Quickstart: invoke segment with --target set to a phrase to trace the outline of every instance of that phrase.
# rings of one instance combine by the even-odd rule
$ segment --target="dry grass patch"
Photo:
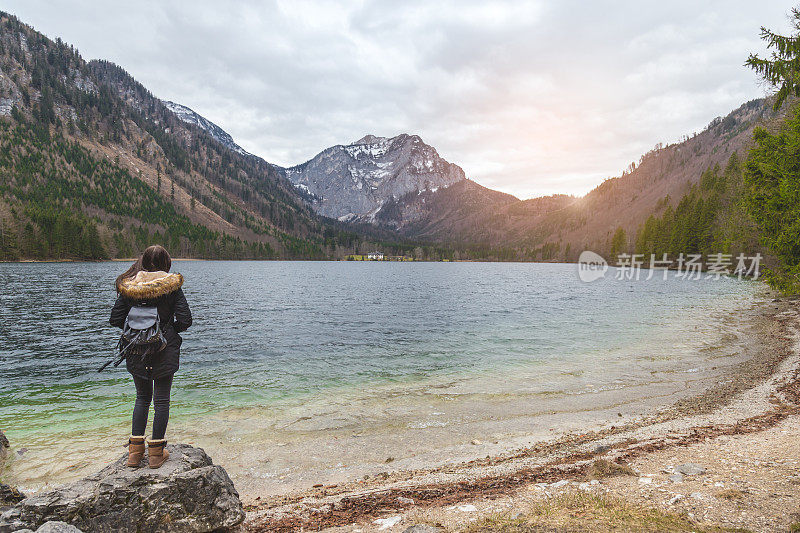
[[[602,459],[594,461],[588,471],[587,474],[588,479],[602,479],[617,476],[634,476],[636,475],[632,468],[626,464],[622,464]]]
[[[654,508],[639,506],[615,498],[588,493],[579,492],[562,494],[535,504],[516,517],[507,513],[491,516],[474,523],[462,531],[466,533],[492,532],[497,533],[521,533],[551,531],[566,532],[604,532],[608,531],[623,532],[695,532],[699,533],[746,532],[747,530],[726,528],[710,525],[703,525],[692,521],[684,514],[667,513]]]

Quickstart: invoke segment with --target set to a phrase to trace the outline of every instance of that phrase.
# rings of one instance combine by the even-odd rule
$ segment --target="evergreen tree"
[[[777,111],[788,97],[792,95],[800,97],[800,9],[793,8],[790,15],[793,28],[798,31],[794,35],[786,36],[777,34],[761,26],[761,37],[772,51],[770,58],[761,58],[755,54],[750,54],[745,64],[759,74],[769,84],[778,88],[774,104],[774,110]]]
[[[620,253],[626,252],[628,247],[627,240],[625,232],[620,226],[615,232],[612,238],[611,245],[611,254],[612,258],[616,258]]]
[[[768,274],[768,280],[779,289],[793,293],[800,292],[800,182],[797,177],[800,173],[800,107],[794,106],[779,132],[770,132],[763,128],[756,128],[754,135],[756,146],[751,150],[745,165],[745,180],[749,188],[747,198],[748,211],[759,227],[764,244],[777,256],[779,262]],[[762,59],[752,53],[746,63],[768,83],[778,88],[774,106],[776,111],[789,96],[800,96],[800,9],[796,8],[791,11],[792,24],[796,32],[789,36],[778,35],[762,27],[761,37],[773,51],[770,59]]]

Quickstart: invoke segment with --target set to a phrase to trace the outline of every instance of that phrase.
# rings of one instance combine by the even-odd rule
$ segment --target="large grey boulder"
[[[159,469],[148,469],[144,460],[141,469],[130,469],[125,466],[127,454],[97,473],[81,480],[29,497],[0,515],[0,533],[8,533],[24,528],[35,529],[49,521],[62,521],[75,526],[85,532],[159,532],[163,531],[204,532],[239,524],[245,517],[239,497],[230,478],[222,467],[212,464],[211,459],[202,449],[183,444],[167,445],[171,455],[168,461]]]

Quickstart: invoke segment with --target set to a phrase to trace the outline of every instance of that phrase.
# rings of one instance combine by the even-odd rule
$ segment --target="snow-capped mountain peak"
[[[312,205],[318,213],[334,218],[367,218],[376,212],[389,200],[399,198],[408,193],[447,187],[466,178],[461,168],[442,159],[434,148],[424,143],[419,136],[404,134],[389,138],[369,134],[350,144],[334,146],[323,151],[308,162],[283,170],[288,179],[318,199]]]
[[[230,149],[243,155],[251,155],[238,145],[228,133],[218,126],[186,106],[174,102],[163,100],[165,106],[183,121],[187,123],[196,125],[207,132],[215,139],[222,144]]]

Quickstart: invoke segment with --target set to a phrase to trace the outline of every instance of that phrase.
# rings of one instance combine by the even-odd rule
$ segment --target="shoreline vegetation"
[[[425,524],[446,531],[481,531],[514,532],[550,530],[608,531],[784,531],[800,519],[788,510],[800,506],[800,476],[796,475],[800,406],[800,352],[800,314],[793,299],[774,299],[760,304],[746,334],[753,336],[753,353],[705,391],[660,410],[654,415],[584,433],[571,433],[522,448],[468,461],[409,471],[392,471],[370,478],[331,485],[317,484],[309,489],[279,495],[243,494],[247,516],[242,531],[290,531],[309,530],[358,531],[387,530],[400,532],[414,524]],[[699,467],[684,474],[675,469],[688,464]]]

